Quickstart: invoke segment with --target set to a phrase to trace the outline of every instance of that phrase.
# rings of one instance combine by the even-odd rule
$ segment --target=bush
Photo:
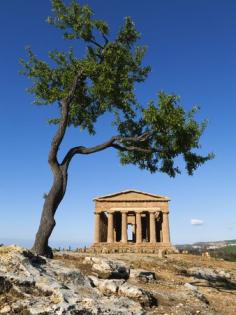
[[[217,258],[223,258],[225,260],[232,261],[236,261],[236,244],[234,247],[234,245],[232,246],[227,246],[220,248],[212,250],[209,251],[210,255]]]

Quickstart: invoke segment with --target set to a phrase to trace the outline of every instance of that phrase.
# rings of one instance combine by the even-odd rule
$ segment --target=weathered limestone
[[[156,226],[155,217],[155,213],[150,213],[150,243],[155,243],[156,241]]]
[[[26,314],[24,315],[73,315],[77,314],[90,315],[100,314],[113,315],[142,315],[146,313],[142,305],[148,306],[152,306],[154,298],[151,292],[142,290],[135,286],[123,287],[126,282],[125,278],[119,279],[104,280],[93,276],[89,277],[84,274],[77,268],[70,266],[66,266],[62,261],[46,259],[35,255],[27,249],[15,246],[2,246],[0,249],[0,315]],[[119,264],[117,262],[109,261],[109,266],[111,266],[111,273],[118,273],[123,275],[120,269],[125,268],[121,261]],[[99,264],[98,257],[88,257],[94,258],[94,262]],[[127,272],[130,270],[127,265]],[[120,286],[123,289],[119,292]],[[103,265],[105,268],[105,261]]]
[[[161,250],[172,249],[170,242],[169,220],[168,218],[169,214],[168,205],[169,199],[165,197],[133,190],[130,190],[100,197],[95,199],[95,215],[94,244],[91,249],[96,252],[136,252],[157,253]],[[131,226],[131,235],[128,236],[128,226]]]
[[[142,241],[142,234],[141,219],[141,213],[137,212],[136,215],[136,243],[141,243]]]
[[[83,263],[86,264],[90,264],[92,267],[92,269],[95,273],[98,278],[107,279],[125,279],[129,278],[130,268],[125,264],[123,262],[111,260],[105,258],[97,257],[85,257]]]
[[[95,224],[94,239],[95,243],[99,243],[100,241],[100,213],[95,213]]]
[[[170,213],[163,213],[163,221],[162,225],[163,241],[165,243],[170,243],[170,238],[169,225],[169,221],[168,214]]]
[[[113,223],[114,219],[113,221],[113,213],[109,212],[108,215],[108,231],[107,242],[109,243],[113,243],[114,241]]]
[[[129,277],[130,279],[134,279],[143,282],[154,282],[156,280],[156,276],[154,272],[141,269],[130,269],[130,273]]]

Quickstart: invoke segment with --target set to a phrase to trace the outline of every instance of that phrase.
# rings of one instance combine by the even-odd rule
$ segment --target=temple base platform
[[[113,253],[136,253],[155,254],[162,255],[168,253],[175,253],[176,249],[169,243],[136,243],[132,242],[122,243],[121,242],[109,243],[101,242],[103,243],[94,243],[91,247],[87,248],[86,247],[86,252],[93,253],[102,253],[106,254]]]

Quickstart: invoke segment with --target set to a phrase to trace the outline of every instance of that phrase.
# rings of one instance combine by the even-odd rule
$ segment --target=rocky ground
[[[67,252],[59,252],[55,254],[55,259],[51,260],[33,255],[29,250],[14,246],[2,246],[0,250],[0,314],[43,315],[59,314],[80,315],[106,314],[121,315],[157,314],[168,315],[191,315],[195,314],[210,315],[236,315],[236,263],[232,263],[199,256],[174,254],[161,258],[151,254],[147,255],[131,254],[117,254],[101,255]]]

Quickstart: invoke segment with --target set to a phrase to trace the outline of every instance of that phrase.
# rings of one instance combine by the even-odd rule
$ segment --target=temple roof
[[[99,196],[93,199],[95,201],[105,201],[131,200],[157,200],[161,201],[161,200],[165,201],[169,201],[170,199],[167,197],[149,193],[137,190],[131,189],[129,190],[127,190],[110,194],[101,196]]]

